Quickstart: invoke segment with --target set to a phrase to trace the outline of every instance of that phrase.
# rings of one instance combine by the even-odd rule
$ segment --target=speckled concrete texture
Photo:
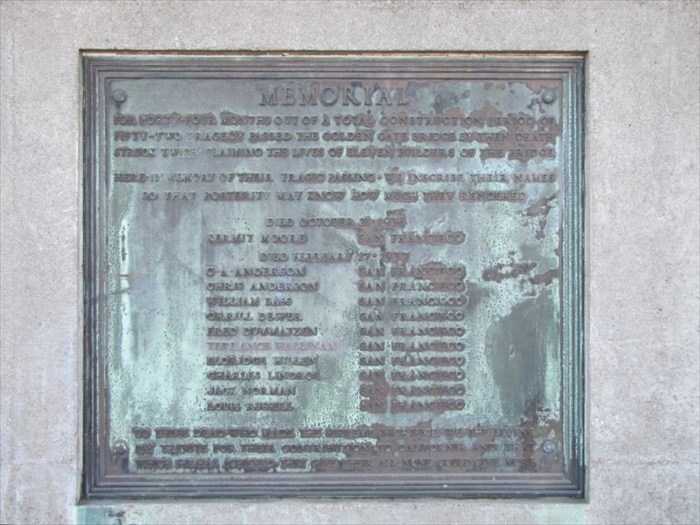
[[[0,2],[2,146],[0,152],[2,366],[0,370],[1,406],[0,523],[288,523],[521,523],[525,524],[694,523],[700,522],[699,439],[699,292],[700,2],[646,2],[437,2],[296,2],[176,2],[4,1]],[[77,505],[80,479],[81,377],[80,176],[80,49],[255,50],[386,50],[485,51],[571,50],[588,51],[586,94],[587,268],[587,358],[589,470],[589,501],[304,500],[122,503]]]

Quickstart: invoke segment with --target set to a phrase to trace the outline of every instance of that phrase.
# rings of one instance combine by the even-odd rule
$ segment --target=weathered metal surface
[[[85,55],[86,456],[85,495],[93,497],[309,495],[581,496],[583,491],[582,350],[582,176],[580,171],[582,58],[578,56],[476,57],[464,56],[134,56]]]

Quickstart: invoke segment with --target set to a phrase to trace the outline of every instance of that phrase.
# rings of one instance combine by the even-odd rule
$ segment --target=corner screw
[[[548,440],[543,443],[542,448],[545,453],[550,454],[554,452],[556,447],[555,448],[555,444]]]
[[[120,104],[124,102],[127,98],[127,94],[124,90],[118,89],[112,93],[112,99],[118,104]]]
[[[127,448],[125,444],[122,442],[118,442],[120,443],[115,444],[113,448],[113,450],[114,454],[119,455],[123,455],[127,452]]]
[[[541,99],[545,104],[549,104],[553,103],[556,99],[556,95],[553,90],[545,89],[541,95]]]

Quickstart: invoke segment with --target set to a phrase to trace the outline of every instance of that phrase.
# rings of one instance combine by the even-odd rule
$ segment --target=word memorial
[[[85,52],[84,57],[84,290],[85,336],[84,498],[309,496],[548,496],[583,497],[584,480],[583,375],[583,178],[581,173],[583,57],[579,55],[368,54],[364,55],[144,54]]]

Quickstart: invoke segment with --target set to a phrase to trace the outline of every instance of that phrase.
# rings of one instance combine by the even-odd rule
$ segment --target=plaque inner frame
[[[83,493],[84,499],[189,497],[194,498],[228,498],[285,496],[417,497],[558,497],[583,498],[585,485],[584,322],[584,230],[583,120],[584,55],[575,53],[549,53],[516,55],[452,53],[382,53],[348,54],[281,53],[241,54],[112,53],[88,51],[82,53],[84,138],[83,145],[84,374]],[[557,419],[560,444],[554,452],[563,467],[558,471],[516,470],[447,472],[418,470],[342,472],[231,471],[215,473],[194,469],[175,472],[133,471],[134,445],[111,434],[110,396],[118,397],[114,390],[114,338],[108,330],[110,298],[120,277],[110,273],[110,243],[119,242],[113,230],[110,193],[115,185],[115,111],[119,114],[132,94],[118,86],[140,81],[154,81],[155,87],[182,80],[205,83],[218,79],[278,83],[293,80],[374,83],[386,82],[393,86],[420,79],[433,88],[443,82],[485,82],[490,79],[503,90],[520,79],[552,81],[557,88],[539,90],[536,104],[558,103],[561,111],[557,138],[559,230],[558,351],[560,412]],[[380,88],[368,97],[386,97],[385,102],[401,105],[409,95],[393,87],[382,93]],[[283,107],[287,95],[284,91],[263,93],[260,105]],[[504,279],[523,268],[513,260],[491,269]],[[554,445],[541,435],[536,442],[538,458],[548,458]],[[341,114],[364,104],[359,92],[351,92]],[[321,107],[315,113],[330,113],[335,108]],[[128,278],[121,293],[130,293]],[[140,425],[126,422],[130,430]]]

